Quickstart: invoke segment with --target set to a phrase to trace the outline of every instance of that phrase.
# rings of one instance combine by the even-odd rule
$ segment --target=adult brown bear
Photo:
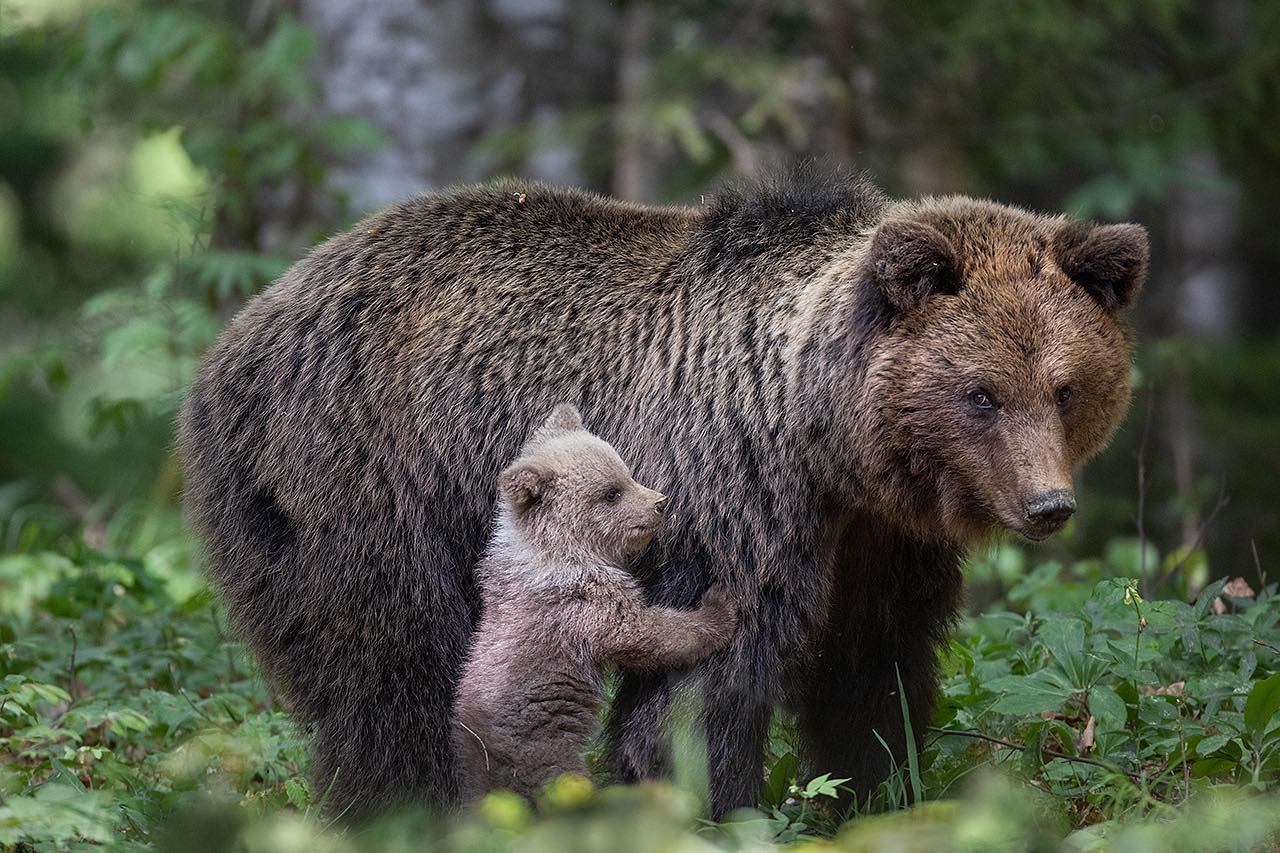
[[[900,760],[904,737],[895,672],[900,672],[917,734],[932,713],[937,655],[961,600],[960,558],[966,546],[1003,527],[1037,540],[1059,529],[1074,509],[1071,472],[1101,449],[1128,406],[1130,346],[1124,315],[1146,272],[1146,233],[1136,225],[1094,226],[961,197],[894,202],[860,180],[776,185],[725,194],[706,208],[646,208],[572,190],[510,182],[419,197],[393,207],[317,248],[239,314],[207,357],[181,415],[189,508],[208,546],[209,569],[235,623],[290,708],[314,730],[316,782],[334,810],[359,815],[408,798],[443,804],[455,795],[448,710],[479,603],[472,568],[486,543],[497,475],[541,415],[560,400],[576,402],[590,429],[614,444],[641,480],[671,496],[667,523],[639,569],[654,602],[693,607],[713,579],[728,586],[741,613],[734,642],[708,661],[704,710],[715,813],[756,802],[767,722],[777,702],[795,708],[814,769],[848,777],[865,794],[891,769],[873,728]],[[663,773],[667,760],[661,729],[668,679],[625,674],[609,728],[614,767],[624,781]]]

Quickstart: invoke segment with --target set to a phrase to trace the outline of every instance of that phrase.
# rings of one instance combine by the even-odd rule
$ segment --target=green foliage
[[[238,304],[281,274],[298,251],[348,219],[345,197],[327,179],[336,156],[377,144],[377,133],[361,121],[318,113],[318,86],[309,66],[317,48],[312,33],[287,15],[253,20],[239,4],[93,3],[50,17],[44,27],[18,27],[0,44],[5,98],[0,100],[0,146],[13,155],[0,161],[0,228],[12,218],[12,239],[0,239],[0,296],[5,308],[0,347],[0,441],[13,451],[0,459],[0,483],[16,479],[47,496],[57,476],[82,491],[87,501],[107,496],[118,502],[148,489],[167,499],[177,477],[168,454],[172,421],[198,358]]]
[[[1132,580],[1070,581],[1054,566],[1068,610],[993,611],[967,619],[948,654],[941,706],[920,754],[911,754],[872,799],[846,812],[842,777],[802,775],[791,726],[783,717],[775,727],[759,808],[718,825],[697,818],[704,806],[694,794],[661,786],[596,790],[585,780],[567,777],[551,784],[533,807],[510,795],[494,794],[469,816],[446,822],[406,813],[351,836],[320,818],[305,772],[305,739],[277,708],[221,621],[215,600],[193,579],[187,543],[156,525],[125,525],[120,554],[91,548],[73,537],[57,550],[17,550],[0,557],[0,841],[57,850],[92,842],[112,848],[181,847],[185,832],[200,831],[214,850],[400,849],[407,839],[435,838],[448,850],[668,849],[672,844],[729,850],[810,844],[857,851],[892,842],[908,850],[982,849],[1016,840],[1045,849],[1196,849],[1190,838],[1215,846],[1259,843],[1280,830],[1275,791],[1280,775],[1280,601],[1273,587],[1214,608],[1224,583],[1211,584],[1197,603],[1142,599]],[[1126,547],[1117,546],[1103,573],[1129,566]],[[682,749],[698,749],[698,739],[680,734]]]
[[[1280,781],[1280,747],[1274,729],[1280,725],[1280,682],[1273,673],[1280,665],[1280,601],[1273,585],[1229,612],[1215,613],[1211,607],[1225,582],[1209,585],[1194,606],[1177,600],[1142,601],[1135,581],[1111,579],[1099,582],[1078,609],[1022,615],[994,612],[975,617],[969,635],[952,649],[956,672],[945,685],[947,729],[971,733],[964,736],[942,735],[938,742],[945,763],[964,755],[957,768],[966,769],[976,753],[1006,766],[1013,762],[1044,789],[1109,818],[1179,800],[1205,784],[1239,784],[1263,790]],[[989,741],[974,740],[973,731],[1028,747],[1022,750],[992,748]]]

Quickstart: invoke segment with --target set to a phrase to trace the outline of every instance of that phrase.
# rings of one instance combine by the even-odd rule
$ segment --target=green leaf
[[[1047,738],[1048,730],[1043,722],[1038,722],[1030,728],[1020,760],[1020,766],[1023,773],[1029,778],[1037,776],[1043,767],[1043,752]]]
[[[923,786],[920,774],[919,759],[916,741],[914,734],[905,689],[897,666],[895,663],[895,674],[897,679],[898,691],[902,714],[907,752],[908,769],[915,804],[923,802]]]
[[[284,791],[289,802],[296,808],[302,809],[311,804],[311,794],[309,786],[305,778],[295,776],[285,780]]]
[[[846,778],[831,779],[829,773],[825,773],[811,780],[800,794],[803,799],[812,799],[819,796],[834,798],[838,797],[838,786],[850,780]]]
[[[150,727],[150,722],[146,716],[133,709],[123,709],[110,713],[109,718],[109,728],[114,734],[124,737],[131,731],[138,732],[144,732]]]
[[[995,679],[987,685],[988,689],[1003,694],[992,706],[993,711],[1012,716],[1025,716],[1060,710],[1075,691],[1060,675],[1050,670],[1041,670],[1025,676],[1007,676]]]
[[[0,844],[13,845],[21,841],[32,842],[50,842],[60,848],[65,847],[77,840],[104,842],[111,840],[112,823],[108,797],[104,792],[78,790],[69,786],[51,783],[39,787],[29,796],[10,796],[0,807]]]
[[[1267,729],[1271,721],[1280,710],[1280,673],[1276,673],[1266,679],[1256,683],[1249,693],[1244,712],[1244,719],[1246,726],[1256,739],[1260,739]]]
[[[1239,762],[1219,757],[1212,757],[1199,760],[1194,762],[1191,767],[1191,775],[1196,778],[1203,778],[1220,775],[1231,772],[1238,768]]]
[[[1082,654],[1084,649],[1084,625],[1081,620],[1072,618],[1063,618],[1046,621],[1039,629],[1039,638],[1056,661],[1065,662],[1076,658]]]
[[[1205,757],[1211,756],[1233,739],[1234,735],[1230,733],[1212,735],[1204,738],[1197,744],[1194,751],[1198,755]]]
[[[1208,613],[1213,602],[1218,596],[1229,579],[1225,577],[1205,587],[1200,593],[1196,601],[1195,608],[1195,613],[1198,618],[1204,618]]]
[[[1124,728],[1127,718],[1127,706],[1114,689],[1104,686],[1094,686],[1089,693],[1088,704],[1090,713],[1094,716],[1099,730],[1116,730]]]
[[[795,779],[798,765],[797,757],[791,752],[785,752],[775,763],[764,784],[761,795],[761,803],[768,807],[776,807],[781,805],[785,800],[791,785]]]

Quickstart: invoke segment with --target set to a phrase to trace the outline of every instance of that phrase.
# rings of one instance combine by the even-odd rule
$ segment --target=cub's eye
[[[620,499],[622,494],[620,488],[614,487],[605,493],[603,500],[610,504],[617,503]]]
[[[969,401],[974,408],[983,411],[990,411],[998,408],[998,404],[991,392],[980,388],[970,392],[968,396]]]
[[[1060,409],[1067,409],[1073,398],[1073,388],[1068,385],[1060,388],[1056,393],[1056,400],[1057,404]]]

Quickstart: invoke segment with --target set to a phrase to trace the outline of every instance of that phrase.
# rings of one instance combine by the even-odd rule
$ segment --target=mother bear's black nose
[[[1059,526],[1065,523],[1076,511],[1076,502],[1071,491],[1064,489],[1056,489],[1038,494],[1025,503],[1026,518],[1036,524],[1048,526]]]

